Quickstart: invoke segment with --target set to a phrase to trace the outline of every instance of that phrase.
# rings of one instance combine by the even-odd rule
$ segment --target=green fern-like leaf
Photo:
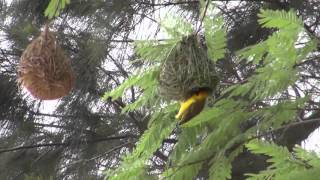
[[[224,25],[224,20],[222,16],[218,15],[214,5],[213,2],[206,2],[202,0],[200,2],[201,9],[200,10],[200,14],[204,17],[203,21],[205,32],[205,38],[208,50],[207,49],[208,57],[211,59],[215,62],[220,59],[225,57],[226,49],[226,28]]]
[[[264,42],[246,49],[240,52],[242,57],[246,57],[251,60],[258,64],[262,60],[264,60],[264,66],[256,70],[256,74],[248,79],[248,82],[242,85],[236,85],[237,87],[233,88],[231,95],[235,96],[242,95],[246,95],[250,94],[250,98],[256,101],[275,95],[280,92],[284,90],[289,86],[296,82],[298,73],[294,66],[298,61],[298,51],[295,47],[295,43],[298,36],[298,32],[294,30],[294,32],[287,33],[286,31],[277,32]]]
[[[276,180],[318,180],[320,176],[320,170],[319,168],[315,168],[313,169],[302,170],[300,169],[296,170],[292,170],[292,171],[286,174],[280,175],[282,176],[277,176]]]
[[[274,28],[285,29],[290,29],[299,28],[303,27],[303,23],[301,19],[296,15],[296,11],[291,10],[287,12],[283,10],[281,11],[265,10],[261,10],[260,14],[258,16],[260,19],[257,21],[264,27]]]
[[[193,147],[190,151],[185,152],[181,159],[177,162],[178,166],[188,164],[195,162],[201,162],[205,160],[215,156],[215,154],[223,152],[232,145],[225,143],[236,137],[240,134],[239,123],[249,118],[249,114],[241,110],[236,110],[230,114],[230,110],[226,110],[224,114],[218,117],[213,121],[208,121],[211,127],[215,127],[214,131],[207,133],[207,135],[202,138],[198,145]]]
[[[135,50],[137,54],[141,56],[141,58],[145,61],[160,62],[167,58],[167,57],[174,48],[179,40],[180,39],[169,39],[171,40],[161,41],[136,41],[135,44]]]
[[[304,149],[299,146],[295,146],[297,147],[294,147],[294,153],[297,157],[300,160],[313,167],[314,168],[320,169],[320,157],[317,153],[312,151],[310,152]]]
[[[299,33],[303,31],[299,31],[295,30],[290,30],[280,31],[276,33],[273,34],[267,41],[268,46],[269,54],[272,58],[268,59],[267,58],[268,62],[272,61],[272,63],[276,63],[281,67],[289,67],[295,65],[293,64],[297,62],[297,49],[295,46],[295,44],[298,38]]]
[[[209,121],[213,124],[217,122],[217,123],[226,116],[231,115],[237,110],[235,109],[240,109],[245,106],[239,101],[238,102],[230,99],[224,99],[218,102],[217,102],[213,108],[207,109],[202,112],[191,120],[184,124],[183,127],[191,127],[199,125],[205,123]]]
[[[51,0],[46,10],[45,11],[45,17],[46,15],[49,19],[53,19],[51,18],[55,17],[59,16],[61,12],[65,7],[66,5],[70,4],[70,0]]]
[[[135,86],[136,86],[140,87],[143,91],[142,95],[133,103],[128,105],[124,108],[123,107],[122,112],[126,112],[135,110],[139,108],[148,104],[149,105],[156,106],[158,101],[157,90],[157,85],[158,83],[157,78],[159,71],[159,70],[156,66],[154,69],[150,69],[139,81],[135,82]]]
[[[174,180],[182,179],[180,180],[187,179],[193,179],[198,173],[202,166],[202,164],[200,161],[199,163],[189,164],[181,166],[177,166],[179,167],[169,169],[163,173],[162,174],[163,179]]]
[[[255,45],[246,48],[237,52],[241,59],[245,59],[256,64],[264,63],[262,67],[256,70],[256,74],[248,79],[247,83],[241,85],[237,85],[228,89],[228,91],[232,90],[231,96],[236,96],[240,95],[242,96],[247,95],[255,101],[261,100],[275,95],[287,89],[291,85],[295,83],[298,78],[298,73],[294,66],[305,58],[315,47],[315,46],[311,39],[304,48],[298,48],[296,44],[301,37],[303,30],[303,24],[301,19],[296,16],[296,12],[292,11],[287,12],[285,11],[262,10],[259,16],[260,18],[259,22],[265,26],[271,28],[278,28],[280,29],[267,39],[267,40]],[[303,40],[309,39],[307,37]]]
[[[249,175],[251,180],[256,179],[265,179],[269,178],[274,179],[278,179],[282,177],[286,176],[293,171],[297,170],[300,171],[305,169],[305,165],[299,161],[289,152],[287,148],[275,145],[274,143],[271,143],[264,141],[253,140],[246,144],[247,148],[252,152],[256,154],[263,154],[271,157],[266,161],[272,163],[268,168],[267,170],[263,171],[258,174],[247,174]]]
[[[313,39],[309,39],[309,38],[305,36],[301,36],[304,38],[308,39],[308,40],[303,47],[299,48],[298,49],[298,62],[300,62],[304,60],[305,60],[306,57],[317,48],[317,41]]]
[[[231,167],[232,169],[231,162],[223,155],[219,155],[221,156],[218,156],[211,161],[212,164],[209,170],[209,176],[211,180],[218,180],[216,179],[222,180],[231,179]]]
[[[276,145],[271,143],[255,140],[253,140],[245,146],[254,153],[259,154],[264,154],[270,156],[269,162],[273,162],[266,170],[262,171],[257,174],[246,174],[249,176],[248,180],[262,180],[271,179],[282,180],[293,179],[297,180],[304,179],[312,180],[318,179],[318,176],[314,176],[318,173],[320,169],[319,165],[320,165],[319,157],[316,153],[312,152],[308,152],[300,147],[294,147],[294,154],[290,153],[287,149]]]
[[[112,99],[116,99],[122,96],[125,90],[135,85],[137,85],[143,89],[146,89],[151,87],[154,85],[157,74],[159,72],[158,67],[153,67],[155,68],[151,68],[149,71],[145,71],[141,73],[137,73],[137,74],[132,76],[129,78],[118,87],[115,89],[109,92],[105,93],[105,94],[103,97],[104,101],[105,100],[110,97],[112,97]]]
[[[180,17],[171,15],[167,15],[161,23],[161,28],[168,34],[170,38],[177,39],[181,39],[182,37],[190,35],[193,31],[192,25],[184,19]]]
[[[285,101],[263,109],[257,112],[257,113],[264,121],[264,123],[259,126],[260,130],[267,130],[271,127],[274,128],[278,128],[285,124],[289,123],[290,121],[294,121],[296,118],[297,109],[303,108],[304,104],[307,100],[309,98],[302,98],[294,101]]]
[[[169,161],[170,163],[168,164],[176,164],[180,161],[182,157],[186,152],[190,151],[190,148],[196,146],[196,144],[200,142],[201,136],[206,133],[206,130],[202,127],[196,127],[194,128],[184,128],[179,136],[179,141],[176,143],[174,148],[170,154]]]
[[[174,105],[170,105],[165,108],[153,114],[152,119],[153,122],[148,130],[146,130],[140,139],[134,151],[126,156],[118,169],[113,171],[107,171],[106,174],[110,179],[115,180],[130,179],[138,174],[143,173],[147,165],[147,161],[153,154],[161,144],[164,139],[169,136],[169,135],[175,127],[174,116],[176,110]]]
[[[134,85],[142,78],[144,77],[140,75],[139,74],[137,75],[132,76],[123,83],[120,86],[113,90],[109,92],[106,92],[103,97],[104,100],[109,99],[107,98],[112,97],[112,99],[116,99],[122,96],[125,90]]]
[[[159,147],[162,142],[163,139],[167,137],[171,133],[174,128],[176,124],[174,120],[173,122],[175,111],[176,113],[175,105],[169,105],[164,109],[163,109],[156,113],[154,113],[153,118],[154,119],[152,125],[143,135],[140,139],[138,144],[135,150],[132,154],[138,155],[142,155],[150,157],[155,150]]]
[[[208,49],[208,54],[209,58],[216,62],[218,60],[224,57],[225,56],[226,48],[226,29],[224,25],[223,17],[217,16],[219,17],[206,16],[204,20],[205,33],[205,37]],[[210,11],[213,8],[209,8]]]
[[[262,154],[266,155],[271,156],[272,159],[268,161],[271,162],[276,163],[285,160],[289,159],[289,158],[291,155],[287,148],[281,147],[274,144],[266,141],[253,140],[246,144],[246,147],[252,152],[256,154]]]
[[[262,59],[265,54],[266,56],[267,50],[267,44],[264,42],[262,42],[252,46],[249,46],[237,52],[237,54],[240,58],[238,59],[245,59],[249,62],[253,62],[255,64],[259,64],[259,63]]]
[[[139,108],[147,105],[151,105],[152,107],[156,107],[154,106],[158,105],[158,101],[157,90],[155,86],[148,88],[146,88],[138,99],[134,102],[130,104],[129,104],[122,109],[122,113],[133,111],[139,109]]]

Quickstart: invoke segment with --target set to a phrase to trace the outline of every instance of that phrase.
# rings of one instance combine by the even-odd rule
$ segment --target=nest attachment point
[[[209,59],[206,51],[203,46],[201,46],[197,37],[195,34],[185,37],[184,37],[182,41],[178,43],[168,56],[168,58],[162,63],[159,79],[159,91],[160,95],[169,100],[175,100],[182,101],[189,97],[193,91],[201,89],[206,89],[210,91],[214,91],[218,85],[219,79],[216,72],[214,62]]]
[[[29,44],[23,53],[21,57],[20,62],[18,66],[18,83],[23,86],[36,98],[43,100],[51,100],[60,98],[68,94],[71,90],[73,86],[74,82],[74,76],[69,59],[58,44],[54,34],[50,32],[47,24],[44,31],[35,39]]]

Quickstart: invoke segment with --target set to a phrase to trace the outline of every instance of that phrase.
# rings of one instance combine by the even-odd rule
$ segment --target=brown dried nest
[[[211,91],[215,91],[217,84],[218,86],[219,79],[215,70],[215,66],[214,62],[209,59],[206,51],[199,43],[197,36],[193,34],[184,38],[181,42],[179,42],[169,55],[162,65],[159,78],[159,91],[162,96],[167,99],[172,100],[177,100],[179,101],[184,100],[189,97],[192,92],[199,89],[207,89]]]
[[[59,98],[68,94],[71,90],[73,86],[74,82],[74,75],[71,66],[69,58],[65,55],[63,51],[58,44],[56,39],[53,33],[49,32],[47,24],[44,31],[35,39],[30,43],[22,54],[18,68],[18,83],[26,88],[33,96],[42,100],[51,100]]]

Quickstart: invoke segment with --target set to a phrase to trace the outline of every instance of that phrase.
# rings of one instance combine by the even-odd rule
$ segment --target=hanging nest
[[[48,30],[48,25],[46,25],[44,31],[34,40],[30,43],[22,54],[18,68],[18,83],[23,86],[35,97],[42,100],[51,100],[59,98],[64,96],[68,94],[71,90],[73,86],[74,82],[74,75],[71,66],[69,58],[65,56],[63,51],[58,44],[56,39],[53,33]]]
[[[176,100],[180,101],[184,100],[190,96],[194,91],[201,89],[205,89],[211,91],[211,92],[215,90],[217,85],[218,85],[219,79],[215,70],[215,66],[214,62],[209,59],[206,51],[200,44],[196,35],[193,34],[184,38],[181,42],[179,42],[169,55],[162,65],[159,78],[159,89],[160,95],[169,100]]]

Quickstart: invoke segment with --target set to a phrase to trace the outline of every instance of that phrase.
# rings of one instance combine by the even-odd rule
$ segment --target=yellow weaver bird
[[[192,93],[191,92],[191,96],[181,103],[181,105],[178,114],[174,117],[180,121],[179,124],[186,122],[191,119],[202,111],[204,107],[206,100],[206,99],[209,95],[209,90],[207,89],[200,89],[196,91]]]

